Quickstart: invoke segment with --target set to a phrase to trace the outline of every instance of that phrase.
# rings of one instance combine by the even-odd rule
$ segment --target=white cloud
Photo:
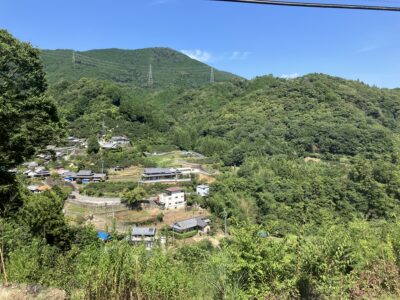
[[[215,62],[222,61],[239,60],[243,60],[247,59],[251,52],[247,51],[235,51],[225,52],[217,54],[213,54],[210,52],[205,50],[195,49],[193,50],[180,50],[182,53],[188,56],[193,59],[195,59],[202,62]]]
[[[193,59],[203,62],[209,62],[212,57],[211,53],[207,51],[198,49],[194,49],[196,50],[181,50],[182,53],[188,56]]]
[[[300,76],[298,73],[293,73],[291,74],[283,74],[279,77],[281,78],[286,79],[292,79],[296,78]]]
[[[245,52],[238,51],[234,51],[229,55],[229,59],[234,60],[243,60],[247,59],[247,58],[251,53],[252,52],[244,51]]]

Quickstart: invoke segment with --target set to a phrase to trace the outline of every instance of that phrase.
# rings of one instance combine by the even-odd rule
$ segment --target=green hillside
[[[182,138],[176,142],[184,148],[194,148],[209,155],[216,153],[220,156],[235,151],[241,156],[286,154],[294,156],[311,155],[354,155],[362,153],[377,154],[392,153],[397,143],[397,135],[400,129],[399,124],[400,97],[396,91],[371,87],[356,81],[351,81],[320,74],[313,74],[292,80],[279,79],[271,76],[261,77],[248,82],[242,81],[223,83],[197,90],[185,92],[168,104],[167,111],[174,116],[176,130],[182,133]],[[212,151],[213,142],[221,146]],[[190,140],[183,137],[190,134]],[[174,137],[179,138],[179,134]]]
[[[227,165],[239,165],[247,157],[262,155],[288,155],[294,157],[301,157],[309,155],[330,159],[361,154],[373,157],[378,155],[396,153],[398,146],[400,95],[396,90],[382,89],[368,86],[360,82],[347,80],[320,74],[312,74],[293,80],[288,80],[266,76],[249,81],[241,80],[233,80],[193,89],[172,88],[156,91],[148,91],[141,89],[132,90],[111,82],[92,79],[82,79],[74,83],[63,82],[51,86],[49,92],[59,103],[61,112],[70,123],[70,128],[74,128],[72,134],[82,136],[99,135],[104,121],[108,130],[127,135],[133,139],[148,144],[173,144],[187,150],[192,149],[223,160]]]
[[[211,72],[211,67],[205,64],[191,58],[181,53],[168,48],[148,48],[136,50],[106,49],[83,51],[61,50],[41,50],[41,56],[48,81],[51,85],[61,79],[75,81],[83,77],[102,79],[124,84],[134,87],[148,87],[149,72],[150,64],[152,65],[153,88],[164,88],[173,86],[186,87],[195,87],[202,86],[210,82]],[[225,81],[238,76],[225,72],[213,69],[215,81],[218,82]]]

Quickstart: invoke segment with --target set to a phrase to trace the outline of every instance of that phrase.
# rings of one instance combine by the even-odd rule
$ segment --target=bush
[[[164,215],[165,214],[161,213],[157,215],[157,220],[160,222],[162,222],[164,217]]]

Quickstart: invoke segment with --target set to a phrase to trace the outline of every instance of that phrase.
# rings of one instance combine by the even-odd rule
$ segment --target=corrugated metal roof
[[[90,170],[81,170],[75,175],[80,176],[90,176],[92,175],[92,171]]]
[[[210,187],[207,185],[198,185],[197,188],[204,189],[206,189]]]
[[[175,174],[176,172],[177,171],[166,168],[145,168],[144,173],[147,174]]]
[[[199,217],[195,218],[189,219],[182,221],[174,223],[172,227],[181,230],[185,230],[197,227],[199,227],[203,228],[207,226],[207,224],[202,218]]]
[[[132,235],[135,236],[154,236],[156,231],[156,229],[151,227],[133,227],[132,230]]]

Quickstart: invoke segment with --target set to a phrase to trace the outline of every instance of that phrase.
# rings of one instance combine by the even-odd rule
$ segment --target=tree
[[[36,150],[58,140],[62,135],[62,128],[54,100],[45,95],[46,87],[45,74],[42,68],[38,50],[27,43],[20,42],[4,30],[0,30],[0,158],[0,204],[0,213],[13,211],[21,205],[21,200],[18,194],[18,184],[13,176],[8,173],[8,169],[15,167],[33,156]]]
[[[48,144],[60,136],[60,123],[55,102],[44,94],[47,86],[39,55],[39,51],[33,48],[27,43],[20,42],[4,30],[0,30],[0,146],[0,163],[1,171],[14,167],[33,156],[35,150]]]
[[[96,137],[95,136],[91,136],[88,140],[88,146],[87,151],[89,154],[94,153],[98,153],[100,149],[100,146]]]
[[[19,214],[21,223],[27,226],[32,234],[37,236],[46,238],[47,243],[64,248],[69,246],[71,236],[68,225],[65,220],[62,210],[63,210],[64,201],[53,192],[46,192],[42,194],[31,195],[24,197],[24,204]]]
[[[138,204],[138,202],[146,198],[147,197],[147,193],[143,187],[139,186],[138,186],[132,190],[125,191],[121,199],[122,202],[131,207],[136,207]]]

